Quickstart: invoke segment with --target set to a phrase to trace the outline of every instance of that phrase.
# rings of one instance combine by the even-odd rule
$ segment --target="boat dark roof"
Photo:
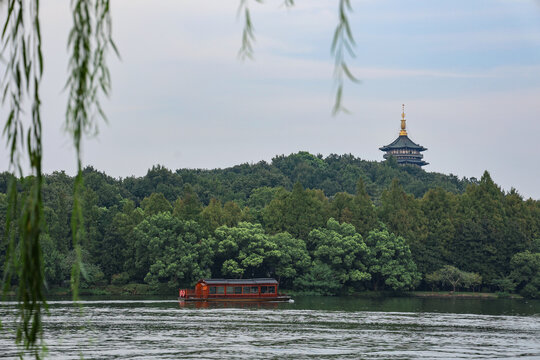
[[[204,282],[209,285],[247,285],[270,284],[278,284],[278,281],[272,278],[257,278],[253,279],[202,279],[198,282]]]
[[[413,149],[420,151],[424,151],[428,149],[424,147],[415,143],[411,140],[409,139],[407,135],[400,135],[399,137],[390,144],[379,148],[379,149],[383,151],[387,151],[393,149],[400,149],[404,148]]]

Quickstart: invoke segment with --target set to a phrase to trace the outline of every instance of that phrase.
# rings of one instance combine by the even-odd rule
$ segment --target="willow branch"
[[[39,344],[42,340],[42,331],[41,316],[46,304],[43,292],[44,282],[42,255],[39,240],[43,228],[42,171],[42,132],[40,86],[43,73],[43,61],[39,15],[39,0],[7,0],[6,15],[1,34],[2,58],[6,59],[6,68],[2,81],[2,104],[10,108],[2,132],[10,152],[10,170],[13,174],[9,187],[9,202],[5,238],[9,241],[4,271],[4,292],[9,289],[11,281],[15,278],[18,282],[17,292],[18,300],[18,321],[16,333],[16,342],[39,358],[40,354]],[[29,163],[27,167],[31,170],[30,186],[24,197],[19,210],[18,200],[20,196],[17,191],[17,177],[23,177],[22,155],[24,150]]]
[[[111,49],[118,54],[117,49],[112,39],[112,31],[109,0],[72,0],[73,25],[68,38],[68,46],[70,50],[70,60],[68,66],[69,75],[66,85],[69,95],[66,113],[66,129],[71,134],[76,153],[77,171],[74,187],[74,199],[72,219],[71,224],[76,260],[72,270],[71,282],[74,300],[78,299],[78,287],[81,270],[81,241],[83,237],[83,218],[81,202],[81,195],[83,187],[82,168],[82,140],[84,135],[92,135],[98,133],[98,118],[107,121],[100,102],[101,96],[109,94],[111,84],[109,71],[106,62],[106,56]]]
[[[335,115],[341,112],[349,112],[343,105],[342,98],[345,79],[354,82],[360,82],[354,77],[347,64],[347,58],[350,57],[354,58],[355,54],[353,48],[355,47],[355,43],[348,16],[353,11],[349,0],[339,0],[339,9],[338,24],[336,27],[331,47],[331,52],[334,57],[334,80],[337,87],[334,105],[332,112]]]
[[[249,5],[248,0],[240,0],[237,16],[244,16],[244,25],[242,33],[242,43],[238,53],[239,58],[243,60],[247,59],[253,59],[253,44],[255,41],[255,33],[253,25],[251,18]],[[285,0],[285,5],[289,6],[293,4],[293,0]],[[254,0],[259,3],[262,3],[262,0]]]

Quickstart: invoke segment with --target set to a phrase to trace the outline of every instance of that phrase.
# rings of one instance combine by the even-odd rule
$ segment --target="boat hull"
[[[288,302],[292,297],[285,295],[273,297],[253,297],[231,298],[227,297],[217,298],[197,298],[193,297],[185,298],[179,297],[178,300],[184,302]]]

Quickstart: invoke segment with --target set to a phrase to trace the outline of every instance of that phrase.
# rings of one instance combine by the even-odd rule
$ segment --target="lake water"
[[[49,301],[49,314],[44,318],[45,342],[48,348],[48,359],[104,359],[119,358],[142,359],[198,358],[209,359],[235,358],[242,359],[411,359],[458,359],[463,358],[540,359],[540,301],[510,300],[497,299],[485,300],[398,298],[376,299],[316,297],[295,297],[295,303],[251,305],[232,307],[222,304],[199,308],[193,304],[182,306],[175,300],[132,299],[127,300],[93,299],[84,301],[82,310],[73,306],[70,301]],[[14,318],[13,313],[14,303],[0,303],[0,314],[4,327],[0,334],[0,358],[16,358],[20,353],[13,343]]]

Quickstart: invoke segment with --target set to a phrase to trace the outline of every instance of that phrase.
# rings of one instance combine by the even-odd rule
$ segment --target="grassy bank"
[[[523,297],[517,294],[499,293],[471,292],[463,292],[441,291],[413,291],[408,293],[409,296],[418,297],[443,298],[453,298],[476,299],[486,299],[505,298],[520,299]]]

